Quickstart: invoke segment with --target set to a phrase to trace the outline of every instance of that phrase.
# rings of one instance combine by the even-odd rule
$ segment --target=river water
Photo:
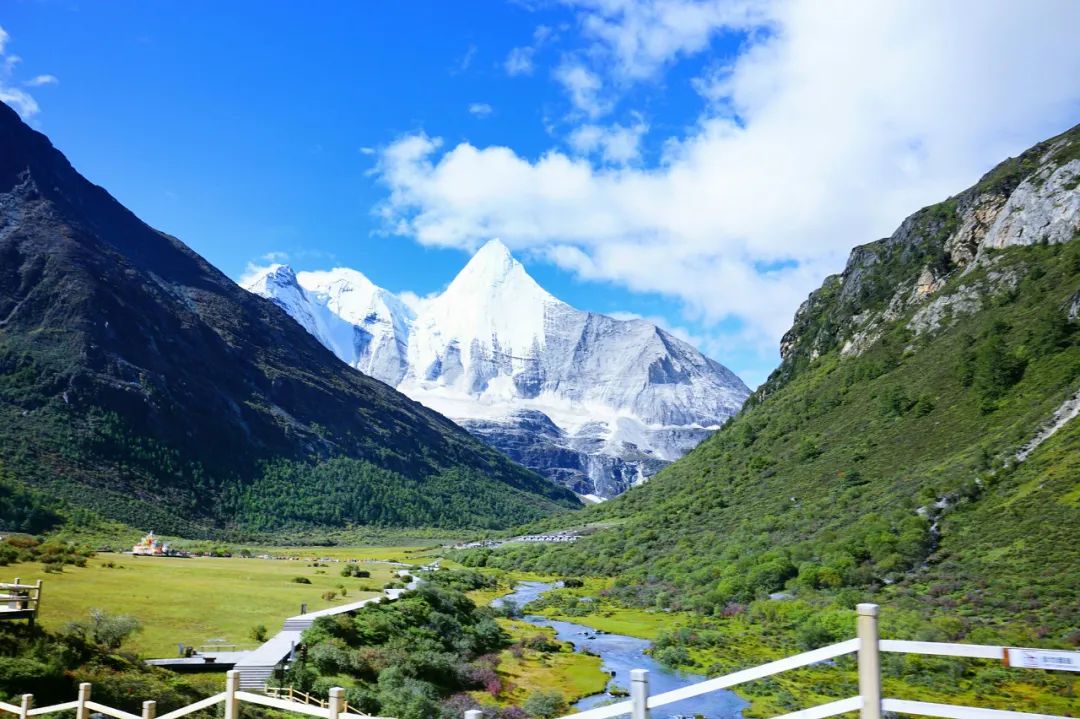
[[[639,668],[649,670],[650,694],[657,694],[702,681],[705,677],[689,673],[679,672],[665,668],[645,653],[649,646],[649,641],[623,635],[599,632],[583,625],[528,614],[523,620],[536,626],[553,628],[559,640],[571,642],[576,652],[586,650],[601,657],[604,671],[612,675],[609,691],[614,685],[628,691],[630,683],[630,669]],[[700,715],[711,719],[741,719],[741,710],[748,704],[731,691],[718,691],[652,710],[652,718],[657,719]],[[514,592],[492,602],[492,606],[498,607],[507,599],[522,607],[554,588],[554,584],[538,582],[520,582]],[[587,709],[612,700],[611,694],[603,693],[584,698],[573,705],[579,709]]]

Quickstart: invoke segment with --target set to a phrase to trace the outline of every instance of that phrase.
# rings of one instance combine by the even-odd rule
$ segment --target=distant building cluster
[[[131,554],[139,556],[187,557],[191,556],[189,553],[171,548],[170,545],[157,538],[152,530],[132,547]]]
[[[556,543],[567,543],[576,541],[581,537],[577,533],[569,531],[556,532],[558,533],[527,535],[523,535],[504,540],[483,540],[455,545],[454,549],[495,548],[505,544],[515,542]]]
[[[535,542],[551,543],[572,542],[579,540],[579,535],[569,532],[558,532],[560,533],[533,535],[525,535],[518,537],[510,541]]]

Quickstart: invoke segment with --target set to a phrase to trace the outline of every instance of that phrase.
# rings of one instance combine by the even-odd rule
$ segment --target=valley
[[[226,687],[222,717],[272,719],[283,709],[331,719],[555,719],[583,711],[587,719],[807,719],[924,716],[1064,719],[1080,707],[1080,504],[1080,124],[986,165],[906,136],[890,137],[888,172],[845,174],[846,194],[815,194],[843,172],[816,157],[780,172],[815,170],[787,195],[751,185],[740,209],[741,178],[703,201],[703,179],[683,166],[695,143],[675,138],[643,155],[575,133],[560,148],[532,158],[464,143],[435,159],[443,140],[420,133],[376,149],[351,136],[328,155],[369,157],[386,199],[362,210],[386,223],[345,256],[272,238],[354,236],[313,210],[229,236],[249,249],[228,275],[181,240],[148,224],[70,164],[7,84],[17,64],[0,27],[0,447],[0,621],[0,711],[29,717],[31,704],[59,703],[88,719],[84,682],[117,719],[168,718]],[[932,199],[912,190],[866,194],[888,175],[917,176],[930,161],[980,167],[981,177],[938,171]],[[593,181],[612,186],[634,179],[629,200],[593,194],[598,215],[565,224],[564,206]],[[727,103],[706,132],[736,143],[754,119],[746,106]],[[525,221],[495,222],[522,187],[544,199]],[[323,156],[321,141],[281,130],[299,144],[303,169]],[[539,32],[528,50],[582,60]],[[865,206],[889,208],[891,234],[881,237]],[[246,653],[210,667],[188,649]],[[759,213],[726,227],[724,251],[709,254],[722,225],[741,211]],[[389,260],[381,254],[393,233],[416,241]],[[288,177],[288,197],[316,182],[305,170]],[[185,654],[187,674],[145,663]],[[330,204],[355,203],[354,186],[342,181]],[[752,390],[717,355],[764,381]],[[710,88],[742,70],[712,64]],[[450,87],[478,50],[431,87]],[[676,192],[655,191],[667,171],[681,178]],[[480,157],[491,163],[477,175],[454,174]],[[600,91],[578,73],[579,101]],[[610,26],[596,17],[580,26],[602,36]],[[714,692],[680,692],[711,677]],[[785,305],[783,328],[764,316]],[[42,74],[19,87],[56,85]],[[943,178],[967,178],[939,193]],[[746,157],[775,154],[769,143]]]
[[[178,644],[204,648],[219,644],[251,649],[261,643],[252,637],[252,630],[261,624],[269,634],[277,633],[284,618],[298,614],[303,603],[312,611],[380,595],[384,585],[394,580],[395,568],[382,557],[408,558],[404,548],[389,548],[356,548],[337,554],[341,561],[320,561],[328,555],[313,548],[280,548],[271,551],[296,558],[277,560],[235,557],[196,557],[190,558],[134,557],[129,554],[99,553],[88,560],[85,567],[66,566],[61,574],[49,573],[41,563],[22,563],[3,569],[5,575],[17,572],[22,580],[43,580],[46,590],[38,620],[46,630],[59,631],[67,622],[87,618],[90,609],[100,609],[111,615],[128,615],[139,619],[143,630],[132,636],[124,647],[146,658],[176,657]],[[355,560],[371,576],[360,579],[340,576],[346,558]]]

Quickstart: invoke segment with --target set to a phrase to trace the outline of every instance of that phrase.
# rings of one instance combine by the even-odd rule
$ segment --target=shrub
[[[301,584],[311,584],[310,579],[301,576],[297,576],[290,580],[294,583]]]
[[[265,642],[268,638],[268,632],[267,627],[263,624],[259,624],[249,629],[249,636],[255,641],[260,642]]]
[[[85,622],[70,622],[65,629],[66,633],[92,642],[108,650],[117,650],[133,634],[143,631],[141,624],[135,617],[124,615],[111,615],[100,609],[91,609],[89,621]]]
[[[522,708],[529,716],[535,719],[550,719],[561,714],[565,705],[565,700],[561,693],[551,690],[537,690],[530,693],[523,703]]]
[[[668,646],[656,652],[655,659],[662,665],[669,668],[676,669],[690,663],[690,655],[686,648],[679,646]]]

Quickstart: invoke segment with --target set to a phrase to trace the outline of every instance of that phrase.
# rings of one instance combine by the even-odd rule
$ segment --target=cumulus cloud
[[[602,84],[600,76],[581,63],[573,60],[568,60],[557,67],[554,73],[554,77],[563,87],[568,94],[574,107],[593,119],[605,113],[612,107],[610,101],[603,98],[601,94]]]
[[[584,38],[592,43],[591,50],[612,73],[625,80],[639,80],[649,78],[680,57],[696,54],[706,49],[715,37],[724,32],[768,28],[773,18],[773,3],[763,0],[562,0],[580,11],[579,20]]]
[[[468,107],[468,112],[473,115],[480,118],[485,118],[491,115],[493,111],[493,107],[487,103],[471,103]]]
[[[693,86],[705,101],[691,131],[664,139],[662,158],[652,166],[625,166],[603,156],[604,129],[583,129],[569,141],[576,154],[554,150],[529,158],[506,146],[444,145],[426,133],[405,136],[383,150],[376,170],[389,193],[379,210],[391,231],[430,245],[471,248],[496,235],[513,248],[539,254],[584,278],[616,282],[634,291],[661,293],[679,299],[689,320],[712,324],[734,319],[738,340],[774,345],[801,300],[830,272],[839,270],[850,247],[888,234],[906,214],[961,190],[995,163],[1080,120],[1080,48],[1073,29],[1080,26],[1080,3],[1048,0],[1040,2],[904,2],[726,3],[668,1],[580,0],[582,33],[598,48],[560,66],[555,75],[579,110],[594,118],[604,112],[604,83],[647,76],[687,55],[705,50],[714,34],[740,28],[745,40],[738,56],[710,68]],[[593,63],[598,53],[612,60],[608,71]]]
[[[0,100],[14,109],[25,120],[29,120],[40,112],[40,106],[34,97],[28,92],[20,87],[36,87],[58,83],[56,76],[43,74],[21,83],[16,79],[16,69],[23,59],[7,50],[11,40],[9,33],[0,26]]]
[[[598,156],[602,162],[609,164],[622,165],[636,161],[640,158],[642,138],[648,130],[648,125],[639,117],[633,125],[627,126],[616,124],[605,126],[594,124],[587,124],[577,127],[568,137],[568,144],[580,154]]]

